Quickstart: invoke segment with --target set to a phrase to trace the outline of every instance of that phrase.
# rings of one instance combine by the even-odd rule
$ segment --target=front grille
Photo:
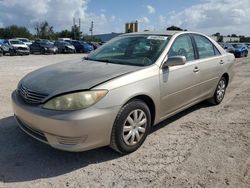
[[[24,100],[29,103],[37,104],[42,103],[44,99],[49,95],[47,94],[41,93],[34,91],[31,90],[26,88],[22,85],[21,85],[18,90],[19,93]]]
[[[28,50],[28,48],[23,47],[19,47],[16,49],[21,50]]]
[[[37,139],[43,142],[48,143],[47,139],[44,134],[44,133],[39,130],[35,129],[30,127],[24,123],[18,118],[16,116],[16,119],[21,129],[28,134]]]

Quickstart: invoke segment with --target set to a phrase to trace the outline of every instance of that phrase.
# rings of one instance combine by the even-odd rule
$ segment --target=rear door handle
[[[220,60],[220,64],[224,64],[224,61],[222,60]]]
[[[201,70],[197,67],[196,66],[193,70],[193,72],[199,72]]]

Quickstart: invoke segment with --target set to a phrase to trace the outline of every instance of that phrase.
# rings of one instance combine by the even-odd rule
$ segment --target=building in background
[[[234,37],[220,36],[210,36],[211,38],[218,42],[240,42],[240,37]],[[221,41],[220,39],[221,37]]]
[[[113,32],[108,34],[103,34],[93,35],[93,37],[94,37],[101,40],[102,42],[106,42],[110,40],[115,37],[120,35],[124,33],[115,33]],[[126,23],[125,26],[125,33],[127,33],[138,32],[139,30],[139,25],[138,21],[136,21],[134,22]]]
[[[138,32],[139,30],[139,25],[138,21],[136,21],[134,22],[126,23],[125,26],[125,33],[127,33]]]

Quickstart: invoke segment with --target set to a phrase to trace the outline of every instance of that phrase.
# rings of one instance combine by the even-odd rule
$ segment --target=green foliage
[[[72,27],[72,31],[71,29],[72,35],[71,39],[72,38],[74,39],[77,40],[81,39],[82,33],[80,30],[80,27],[76,25],[75,25],[73,26]]]
[[[220,37],[221,36],[219,32],[216,33],[211,36],[215,36]]]
[[[173,26],[168,27],[166,30],[178,31],[185,31],[183,29],[182,29],[179,27],[173,25]],[[185,32],[186,31],[187,31],[186,29]]]
[[[55,38],[72,38],[72,31],[66,30],[65,30],[55,33]]]
[[[219,35],[217,39],[217,42],[223,42],[223,36]]]
[[[88,42],[100,42],[102,41],[98,38],[93,37],[95,36],[90,36],[87,35],[83,36],[82,40]]]
[[[43,39],[48,39],[50,40],[54,38],[54,35],[53,26],[50,26],[47,21],[42,21],[44,22],[39,22],[35,23],[34,27],[36,32],[36,37]]]
[[[32,36],[32,35],[27,28],[24,27],[20,27],[16,25],[12,25],[10,26],[9,26],[5,28],[0,28],[0,38],[6,39],[19,37],[22,38],[31,38]]]

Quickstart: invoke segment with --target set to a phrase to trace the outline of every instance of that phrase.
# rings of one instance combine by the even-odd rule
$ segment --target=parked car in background
[[[32,44],[32,43],[29,39],[25,38],[16,38],[16,39],[21,41],[28,46]]]
[[[221,42],[219,43],[224,50],[229,53],[233,53],[234,55],[235,51],[235,48],[229,43],[225,43]]]
[[[75,48],[77,53],[88,53],[94,50],[94,47],[93,46],[88,44],[87,42],[75,40],[71,40],[70,42]]]
[[[73,39],[70,38],[58,38],[58,41],[68,41],[68,42]]]
[[[34,42],[30,45],[30,51],[33,55],[33,53],[48,54],[54,54],[58,53],[58,49],[54,44],[47,40],[40,40],[42,39],[38,40]]]
[[[88,44],[93,46],[94,50],[100,47],[101,45],[97,42],[88,42]]]
[[[4,43],[4,39],[0,39],[0,48],[2,49],[3,55],[4,55],[8,54],[12,56],[15,55],[15,51],[13,47],[10,45],[6,43]]]
[[[54,45],[58,48],[58,53],[75,53],[76,51],[74,46],[68,42],[61,40],[57,40],[59,41],[55,41]]]
[[[17,122],[22,130],[39,141],[49,144],[55,148],[70,151],[83,151],[108,145],[120,153],[131,153],[140,147],[150,132],[150,128],[167,118],[202,101],[207,100],[216,106],[221,103],[225,95],[227,87],[231,81],[233,76],[232,70],[235,59],[234,55],[226,52],[217,42],[202,34],[190,32],[169,32],[164,33],[150,32],[123,34],[111,40],[96,50],[83,60],[61,63],[42,68],[26,75],[19,83],[17,88],[12,94],[12,105]]]
[[[235,48],[234,56],[235,54],[235,57],[247,57],[248,55],[248,49],[246,45],[244,44],[239,43],[235,43],[231,45]]]
[[[0,44],[0,56],[3,56],[3,50]]]
[[[249,50],[250,48],[250,43],[246,43],[246,45],[248,48]]]
[[[14,53],[17,55],[28,55],[30,54],[30,50],[28,46],[21,41],[16,39],[6,39],[5,41],[4,39],[4,44],[6,44],[10,46],[14,49]]]

